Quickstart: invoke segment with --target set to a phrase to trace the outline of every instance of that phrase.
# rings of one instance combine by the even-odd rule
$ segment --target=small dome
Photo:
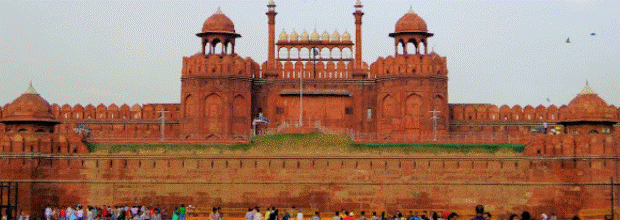
[[[309,34],[304,30],[301,35],[300,37],[300,41],[309,41]]]
[[[324,31],[321,36],[321,40],[324,41],[329,41],[330,39],[330,34],[326,31]]]
[[[288,41],[288,36],[284,29],[283,29],[280,35],[279,36],[279,41]]]
[[[395,33],[406,32],[428,32],[426,22],[411,9],[410,9],[408,13],[407,13],[398,20],[395,26]]]
[[[334,42],[339,42],[340,40],[340,35],[338,31],[336,31],[338,30],[334,31],[331,37],[331,40]]]
[[[614,121],[614,112],[610,112],[607,103],[595,93],[592,90],[586,82],[586,85],[582,91],[568,104],[568,114],[561,120],[568,121],[593,121],[597,122],[608,121]]]
[[[31,83],[27,90],[20,96],[12,102],[6,106],[4,110],[5,114],[1,121],[5,122],[18,121],[34,121],[55,122],[55,118],[51,112],[51,108],[50,104],[37,93],[32,86]]]
[[[290,33],[289,37],[289,41],[295,42],[298,41],[298,37],[299,39],[298,33],[294,30]]]
[[[359,8],[357,9],[360,10],[358,9],[363,7],[363,6],[360,0],[357,0],[355,5],[354,6],[355,8]]]
[[[227,16],[223,14],[219,7],[217,11],[204,22],[202,32],[205,33],[237,33],[235,32],[234,23]]]
[[[342,34],[342,41],[351,41],[351,37],[349,33],[346,31]]]
[[[311,40],[314,41],[318,41],[319,39],[319,35],[317,31],[316,32],[316,28],[312,33],[310,37]]]

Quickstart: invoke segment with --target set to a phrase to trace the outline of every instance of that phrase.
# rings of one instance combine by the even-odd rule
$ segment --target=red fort
[[[282,32],[275,38],[276,4],[271,0],[267,6],[268,30],[268,59],[260,64],[235,52],[235,45],[244,30],[236,30],[234,22],[219,9],[205,21],[197,39],[201,44],[201,52],[182,59],[180,103],[160,103],[137,105],[51,105],[32,87],[0,110],[0,180],[20,182],[20,209],[39,216],[45,205],[74,205],[78,203],[95,205],[156,204],[167,206],[180,203],[242,208],[256,205],[286,207],[293,205],[316,210],[395,210],[399,209],[472,210],[476,204],[483,204],[499,214],[529,209],[535,213],[554,212],[563,217],[586,213],[600,213],[609,208],[609,179],[618,177],[619,109],[600,98],[588,84],[565,106],[514,106],[472,103],[448,103],[448,79],[447,58],[427,49],[433,35],[422,18],[411,9],[395,22],[394,33],[372,33],[389,35],[394,41],[394,52],[367,64],[362,58],[362,34],[363,6],[358,0],[352,10],[355,21],[355,36],[347,32]],[[336,156],[332,154],[294,155],[124,155],[90,154],[86,144],[224,144],[247,143],[253,135],[320,132],[350,136],[354,142],[371,143],[522,144],[524,152],[514,156],[488,155],[476,156],[372,155],[367,154]]]

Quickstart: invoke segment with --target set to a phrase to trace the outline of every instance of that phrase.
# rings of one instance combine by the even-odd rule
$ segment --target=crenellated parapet
[[[619,154],[617,147],[619,143],[617,134],[610,135],[600,134],[581,134],[577,135],[567,134],[562,134],[560,135],[544,135],[535,137],[526,147],[524,153],[529,156],[573,156],[577,155],[582,156],[616,156]]]
[[[250,77],[258,75],[260,70],[260,66],[250,58],[245,58],[235,55],[210,55],[196,54],[192,56],[183,58],[182,78],[193,77],[220,77],[227,76]]]
[[[146,141],[152,138],[151,142],[161,138],[161,113],[164,112],[164,134],[166,139],[177,139],[178,135],[180,115],[179,109],[180,104],[174,103],[169,104],[165,103],[153,103],[141,105],[135,104],[131,107],[125,103],[119,107],[115,103],[108,106],[101,104],[96,106],[89,104],[84,107],[80,104],[72,106],[65,104],[61,106],[54,104],[51,105],[51,111],[54,116],[60,123],[54,127],[57,133],[66,135],[83,132],[79,129],[88,129],[88,141],[103,143],[114,143],[125,142],[140,139]]]
[[[523,108],[519,105],[515,105],[511,107],[507,105],[501,105],[499,108],[497,105],[487,104],[468,104],[450,104],[450,120],[454,122],[496,122],[527,123],[558,122],[560,115],[565,114],[564,105],[560,107],[561,111],[554,105],[547,106],[539,105],[535,108],[529,104]]]
[[[446,58],[434,53],[426,55],[403,55],[389,56],[385,58],[379,57],[376,62],[371,64],[370,69],[371,77],[374,76],[377,78],[383,77],[404,76],[431,77],[447,78],[448,71]]]
[[[129,121],[158,120],[161,116],[160,111],[165,111],[166,120],[178,121],[180,116],[179,109],[179,104],[175,103],[174,104],[155,103],[142,105],[135,104],[131,107],[126,104],[121,105],[120,108],[115,103],[108,106],[101,104],[96,106],[89,104],[84,107],[80,104],[72,106],[65,104],[61,107],[57,104],[51,104],[51,111],[55,118],[65,123],[75,122],[98,121],[114,121],[118,122]]]
[[[293,61],[275,62],[275,69],[274,73],[278,74],[278,78],[287,79],[298,79],[301,77],[305,79],[349,79],[353,78],[353,74],[355,71],[354,62],[336,61],[319,61],[313,62]],[[369,72],[368,64],[364,62],[361,69],[366,72]],[[258,78],[267,78],[264,71],[262,71]],[[268,64],[266,61],[262,66],[262,70],[266,70]]]

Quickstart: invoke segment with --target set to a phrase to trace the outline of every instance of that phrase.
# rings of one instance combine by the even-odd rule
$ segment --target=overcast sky
[[[200,39],[194,35],[201,31],[203,21],[216,11],[218,6],[235,24],[236,31],[243,36],[237,42],[236,50],[239,55],[252,58],[260,64],[267,58],[267,32],[266,1],[220,1],[45,1],[0,1],[0,105],[10,102],[24,92],[30,80],[41,95],[51,103],[109,104],[180,103],[180,76],[183,56],[190,56],[200,50]],[[393,40],[387,35],[394,31],[394,24],[410,7],[427,22],[429,31],[436,34],[428,41],[437,53],[447,57],[449,74],[449,103],[479,103],[533,105],[567,104],[584,86],[587,78],[593,90],[610,104],[620,106],[620,0],[602,1],[572,0],[542,1],[370,1],[364,2],[363,35],[363,60],[370,64],[379,57],[393,55]],[[316,26],[319,32],[348,31],[354,36],[353,0],[277,0],[276,35],[283,30],[310,31]],[[564,43],[569,36],[571,43]]]

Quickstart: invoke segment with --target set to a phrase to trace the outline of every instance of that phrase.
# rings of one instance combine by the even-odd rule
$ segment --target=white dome
[[[288,36],[284,29],[283,30],[279,36],[279,41],[288,41]]]
[[[299,37],[297,32],[294,29],[290,34],[289,36],[289,40],[292,41],[298,41]]]
[[[308,41],[309,39],[309,34],[304,30],[301,35],[300,38],[301,41]]]
[[[319,35],[317,31],[315,30],[314,30],[311,35],[310,38],[312,41],[318,41],[319,39]]]
[[[342,34],[342,41],[351,41],[351,37],[349,33],[346,31]]]
[[[321,39],[323,41],[329,41],[330,39],[330,34],[326,31],[325,30],[322,34]]]
[[[333,42],[337,42],[340,41],[340,35],[338,31],[336,31],[338,30],[334,31],[331,37],[331,39]]]

